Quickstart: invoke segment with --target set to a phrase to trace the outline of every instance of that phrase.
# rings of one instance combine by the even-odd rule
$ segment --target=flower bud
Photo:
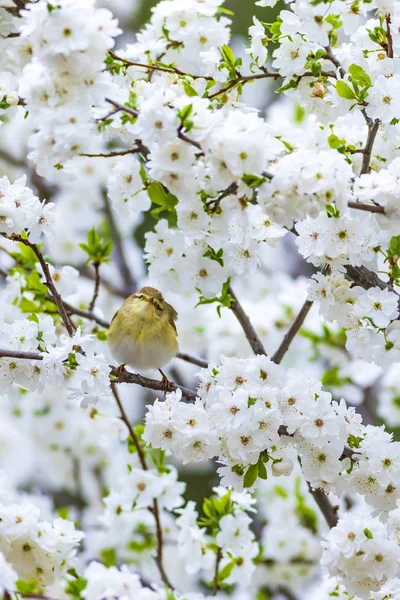
[[[19,102],[19,97],[16,91],[12,91],[14,92],[10,92],[6,97],[6,102],[7,102],[9,106],[17,106]]]
[[[279,462],[275,462],[272,466],[272,471],[273,475],[277,477],[284,476],[288,476],[292,473],[294,466],[293,460],[286,458]]]

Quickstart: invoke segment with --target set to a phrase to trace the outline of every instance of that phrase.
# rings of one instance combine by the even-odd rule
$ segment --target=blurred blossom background
[[[82,413],[62,386],[48,389],[43,393],[15,390],[11,399],[3,395],[0,381],[0,470],[5,469],[15,487],[34,498],[47,515],[68,513],[73,520],[82,520],[91,531],[86,548],[89,553],[100,555],[111,543],[96,524],[102,509],[102,496],[110,488],[118,473],[120,446],[117,413],[114,421],[100,418],[103,408],[110,414],[110,407],[97,406],[98,414]],[[105,188],[114,161],[100,158],[81,159],[78,166],[81,176],[70,182],[51,184],[39,176],[26,160],[29,128],[22,112],[10,122],[4,116],[4,126],[0,128],[0,176],[6,175],[13,180],[28,172],[28,184],[36,189],[39,197],[55,201],[59,235],[46,249],[57,268],[57,280],[64,286],[63,297],[70,304],[86,309],[92,295],[94,275],[79,244],[86,240],[89,229],[94,226],[104,237],[114,240],[113,264],[104,265],[97,311],[109,321],[127,295],[143,285],[150,284],[144,257],[145,235],[154,229],[156,222],[150,214],[129,217],[111,211]],[[319,535],[326,527],[297,465],[290,477],[260,483],[258,497],[260,512],[254,524],[255,533],[262,542],[263,565],[258,568],[255,581],[259,587],[279,589],[283,581],[286,588],[305,592],[301,597],[318,600],[320,592],[316,564],[320,557]],[[361,360],[349,360],[340,327],[326,326],[314,306],[285,358],[285,369],[294,366],[321,381],[337,400],[344,397],[374,424],[384,423],[400,440],[400,366],[389,367],[382,379],[382,370]],[[274,246],[263,243],[260,266],[249,285],[238,277],[234,287],[269,353],[275,351],[307,296],[307,279],[313,271],[299,255],[292,236],[288,235]],[[178,330],[181,350],[217,363],[220,355],[246,357],[251,350],[238,323],[230,311],[223,310],[219,319],[214,305],[197,306],[193,296],[169,293],[166,298],[179,311]],[[261,112],[271,122],[289,123],[298,129],[298,136],[305,135],[306,124],[296,103],[275,93],[274,80],[264,80],[245,87],[242,100]],[[248,71],[249,59],[244,50],[253,15],[266,22],[273,21],[281,7],[271,9],[255,7],[251,0],[230,0],[224,6],[234,12],[232,48],[244,60],[243,73]],[[117,48],[135,40],[135,33],[148,21],[155,0],[102,0],[101,5],[110,9],[119,18],[124,34],[117,39]],[[182,465],[175,461],[180,480],[186,483],[185,499],[200,502],[218,482],[214,464]],[[120,385],[121,396],[131,420],[138,423],[143,416],[146,404],[153,402],[157,394],[137,386]],[[173,381],[193,388],[198,367],[174,359],[166,370]],[[7,271],[12,264],[11,246],[0,237],[0,269]],[[130,282],[121,277],[121,247],[129,262]],[[8,299],[2,294],[0,316],[7,321]],[[97,344],[107,353],[99,327]],[[135,560],[134,544],[125,559]],[[139,532],[135,541],[145,544],[146,537]],[[296,557],[305,555],[306,564],[296,564]],[[285,538],[289,526],[292,534],[290,547]],[[271,597],[266,594],[257,600],[266,600]],[[377,385],[382,386],[378,399]]]

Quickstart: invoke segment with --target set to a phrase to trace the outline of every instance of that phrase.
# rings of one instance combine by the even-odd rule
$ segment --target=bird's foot
[[[162,381],[161,381],[163,388],[164,394],[165,396],[167,392],[171,390],[169,390],[170,383],[167,377],[160,368],[159,371],[162,376]]]
[[[116,368],[116,372],[115,373],[117,378],[121,377],[125,371],[126,364],[121,364]]]

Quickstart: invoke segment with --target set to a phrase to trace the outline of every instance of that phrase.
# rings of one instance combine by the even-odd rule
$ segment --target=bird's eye
[[[139,299],[142,300],[144,299],[144,296],[142,295],[140,295],[136,297]]]

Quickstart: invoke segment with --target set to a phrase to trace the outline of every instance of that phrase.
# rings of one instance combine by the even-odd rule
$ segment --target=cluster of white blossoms
[[[13,39],[14,49],[13,56],[20,58],[22,70],[18,93],[24,101],[31,127],[36,131],[30,138],[31,152],[29,156],[37,165],[38,172],[51,180],[57,178],[57,172],[75,168],[67,165],[68,161],[84,152],[93,134],[94,126],[91,116],[93,104],[104,100],[112,87],[111,77],[104,70],[105,53],[114,45],[114,37],[121,33],[110,11],[106,9],[95,9],[94,0],[86,0],[79,4],[78,14],[76,2],[69,0],[62,0],[53,4],[43,1],[27,4],[16,23],[20,36]]]
[[[26,177],[24,176],[12,183],[5,176],[0,179],[0,232],[7,235],[16,234],[20,234],[23,229],[27,231],[32,242],[38,242],[43,234],[49,235],[54,232],[54,204],[41,202],[26,185]]]
[[[348,592],[364,598],[374,591],[372,598],[379,600],[386,598],[396,598],[400,591],[400,586],[398,582],[393,581],[399,574],[399,519],[400,511],[398,507],[389,513],[387,521],[383,522],[377,517],[354,514],[350,513],[344,516],[337,525],[325,537],[322,563],[327,567],[330,574],[338,577],[339,581],[344,584]]]
[[[0,507],[0,529],[1,533],[0,550],[0,573],[5,575],[1,579],[1,584],[10,592],[14,591],[16,579],[23,581],[36,581],[39,587],[43,589],[59,583],[76,564],[76,556],[78,545],[85,535],[80,531],[75,529],[73,523],[66,519],[59,518],[51,522],[42,519],[40,508],[28,500],[22,501],[11,491],[7,487],[4,475],[1,472]],[[10,564],[16,573],[16,578],[6,561]]]
[[[0,0],[0,466],[20,492],[0,483],[0,594],[83,600],[203,600],[209,596],[249,600],[275,597],[362,600],[400,600],[400,442],[377,419],[394,429],[400,424],[400,68],[400,4],[394,0],[298,0],[278,5],[277,0],[260,0],[256,5],[273,9],[254,19],[243,51],[231,36],[233,16],[220,0],[163,0],[152,8],[150,22],[130,36],[131,0]],[[154,374],[128,373],[113,362],[106,345],[108,324],[123,299],[142,285],[157,286],[179,312],[178,329],[181,352],[196,368],[176,359],[168,373],[171,383],[162,399],[145,389],[164,390]],[[123,33],[113,13],[128,27],[117,51],[115,39]],[[276,90],[281,101],[269,102]]]
[[[154,447],[166,450],[185,462],[217,457],[222,466],[218,470],[223,484],[240,490],[244,487],[253,488],[257,478],[266,479],[270,471],[276,477],[290,474],[293,468],[293,460],[285,456],[285,447],[294,447],[301,458],[302,470],[307,480],[314,489],[320,488],[338,493],[351,490],[364,496],[369,504],[381,510],[393,510],[399,497],[400,444],[392,441],[392,436],[380,428],[362,425],[360,416],[342,400],[338,403],[332,401],[331,393],[323,391],[321,383],[294,370],[287,371],[263,355],[245,359],[223,359],[221,364],[200,372],[199,399],[192,405],[182,401],[180,391],[168,395],[165,401],[157,401],[147,410],[144,439]]]

